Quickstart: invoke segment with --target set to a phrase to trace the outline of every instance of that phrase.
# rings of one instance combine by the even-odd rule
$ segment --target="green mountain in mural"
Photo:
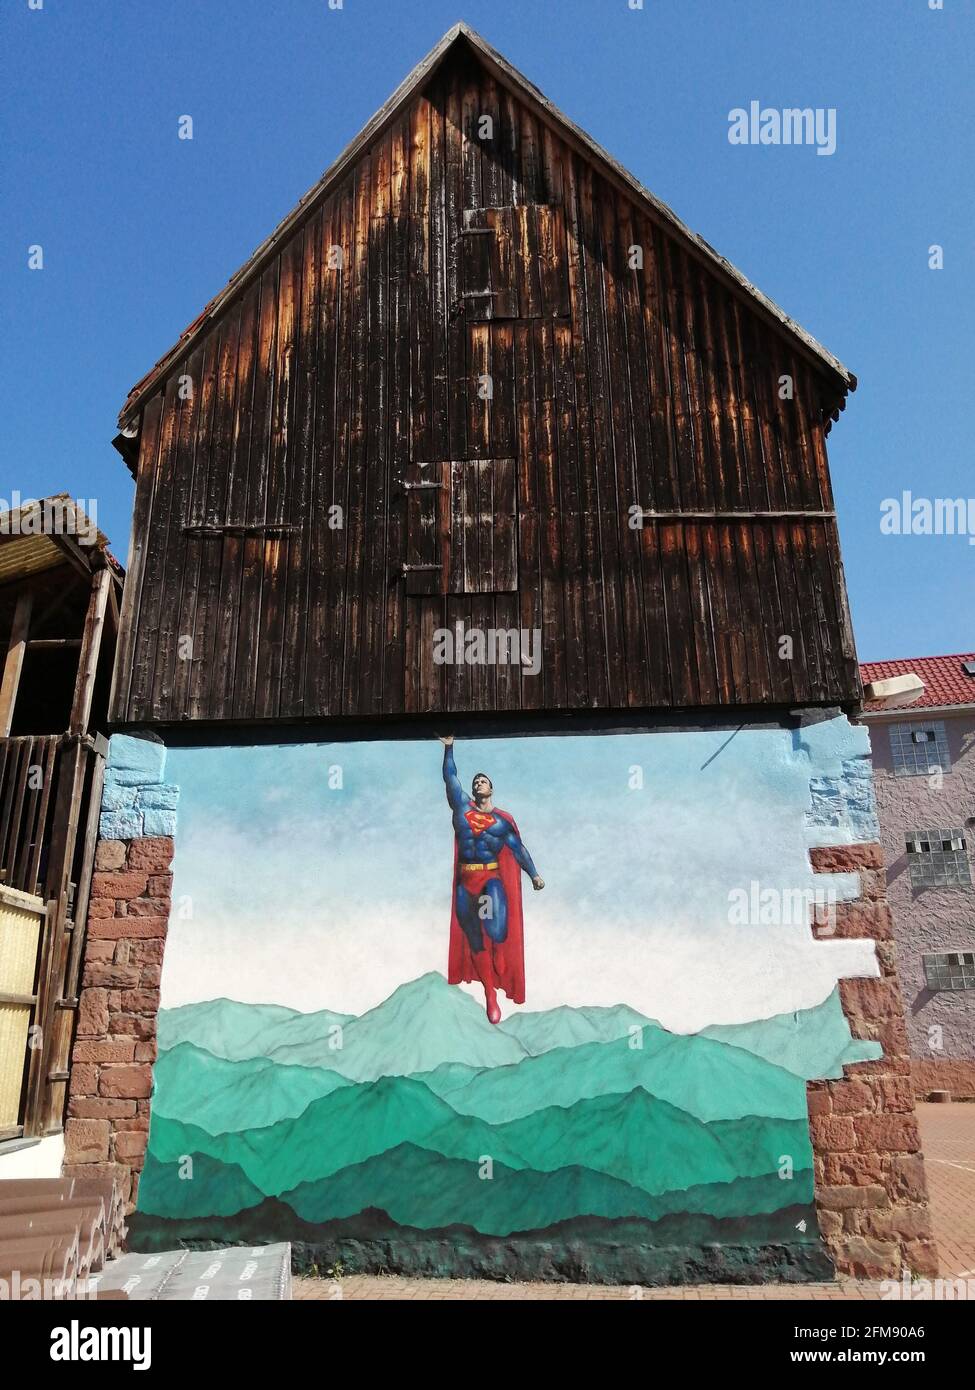
[[[466,1084],[479,1072],[567,1048],[632,1038],[633,1030],[644,1030],[644,1051],[679,1038],[627,1006],[569,1008],[513,1014],[498,1027],[490,1026],[479,1003],[464,991],[448,985],[442,975],[433,971],[400,987],[381,1004],[358,1018],[326,1009],[307,1015],[275,1005],[247,1005],[221,999],[160,1012],[159,1045],[162,1052],[186,1041],[220,1059],[251,1060],[261,1057],[279,1064],[335,1072],[351,1081],[368,1081],[383,1076],[436,1072],[428,1084],[441,1095]],[[727,1044],[804,1078],[841,1075],[843,1064],[877,1057],[880,1044],[852,1039],[836,990],[818,1007],[744,1024],[710,1026],[689,1037]]]
[[[203,1152],[241,1170],[267,1196],[277,1195],[304,1182],[325,1177],[406,1143],[426,1147],[435,1153],[476,1163],[483,1154],[493,1156],[519,1168],[527,1164],[495,1130],[476,1118],[458,1115],[421,1083],[405,1078],[384,1078],[375,1082],[347,1086],[310,1104],[300,1117],[268,1127],[210,1136],[198,1125],[153,1119],[152,1150],[160,1161],[176,1162],[182,1153]]]
[[[310,1104],[301,1116],[267,1127],[213,1135],[194,1123],[154,1117],[151,1148],[158,1161],[176,1164],[185,1153],[203,1153],[243,1172],[264,1195],[276,1196],[307,1181],[314,1181],[408,1143],[441,1155],[476,1163],[486,1156],[509,1167],[549,1171],[568,1166],[587,1167],[656,1194],[697,1185],[727,1182],[741,1176],[758,1176],[774,1170],[785,1152],[799,1168],[810,1161],[806,1123],[754,1118],[708,1125],[638,1088],[628,1095],[611,1095],[583,1101],[569,1108],[545,1107],[520,1120],[493,1127],[474,1117],[458,1114],[419,1082],[406,1078],[386,1078],[373,1083],[347,1086]]]
[[[882,1054],[881,1044],[852,1038],[838,991],[834,990],[821,1004],[810,1009],[792,1012],[743,1024],[708,1026],[695,1035],[730,1044],[764,1058],[805,1079],[842,1077],[844,1064],[878,1059]]]
[[[312,1101],[350,1083],[334,1071],[294,1066],[282,1066],[263,1056],[233,1062],[217,1057],[191,1043],[183,1042],[161,1053],[154,1069],[153,1114],[189,1121],[213,1135],[242,1128],[263,1128],[302,1114]]]
[[[716,1215],[741,1214],[742,1206],[735,1182],[655,1197],[618,1179],[575,1166],[548,1172],[512,1169],[495,1162],[489,1176],[481,1165],[436,1155],[407,1144],[320,1182],[303,1185],[281,1198],[305,1221],[320,1224],[377,1208],[399,1224],[424,1229],[464,1224],[483,1234],[504,1235],[540,1229],[583,1215],[612,1220],[634,1216],[652,1220],[674,1210],[704,1211]],[[764,1182],[760,1197],[750,1188],[750,1210],[774,1212],[797,1198],[797,1183],[785,1183],[770,1175]]]
[[[760,1176],[776,1170],[782,1153],[792,1153],[800,1167],[812,1161],[806,1121],[787,1121],[751,1116],[741,1120],[707,1124],[638,1087],[628,1094],[614,1094],[581,1101],[570,1107],[550,1106],[517,1120],[495,1126],[492,1132],[523,1157],[523,1165],[539,1171],[553,1171],[564,1166],[581,1166],[615,1176],[652,1194],[679,1191],[699,1185],[731,1182],[740,1176]]]
[[[427,1242],[423,1259],[436,1261],[437,1232],[467,1231],[489,1261],[496,1241],[554,1230],[561,1260],[571,1260],[575,1225],[593,1221],[609,1251],[629,1221],[649,1250],[660,1239],[697,1242],[731,1236],[742,1247],[769,1239],[773,1214],[782,1240],[800,1218],[807,1224],[796,1244],[815,1238],[805,1079],[859,1056],[836,996],[814,1011],[690,1035],[673,1034],[625,1005],[514,1014],[499,1027],[489,1025],[479,1001],[433,972],[399,987],[380,1005],[357,1018],[324,1010],[312,1015],[218,999],[162,1015],[148,1158],[139,1196],[140,1214],[193,1239],[215,1222],[222,1238],[233,1238],[236,1213],[242,1238],[320,1238],[341,1254],[378,1240],[372,1258],[382,1263],[416,1233]],[[193,1159],[193,1180],[184,1177],[186,1155]]]
[[[702,1214],[726,1220],[806,1207],[812,1200],[812,1174],[806,1170],[787,1183],[773,1173],[652,1195],[610,1176],[571,1166],[543,1173],[448,1158],[405,1143],[331,1177],[302,1184],[278,1198],[263,1199],[235,1169],[205,1155],[193,1154],[194,1181],[180,1181],[174,1163],[162,1163],[150,1152],[140,1184],[140,1217],[160,1216],[172,1221],[227,1217],[259,1209],[265,1202],[276,1202],[279,1211],[286,1208],[312,1227],[366,1215],[366,1231],[379,1216],[416,1231],[466,1227],[483,1234],[504,1236],[557,1226],[584,1214],[586,1220],[620,1221],[631,1217],[655,1222],[669,1215]],[[280,1239],[280,1225],[266,1233]]]
[[[170,1049],[182,1042],[189,1042],[217,1057],[232,1060],[243,1060],[259,1057],[272,1057],[277,1049],[300,1044],[310,1040],[327,1046],[330,1028],[348,1023],[352,1016],[324,1010],[308,1014],[279,1005],[247,1004],[222,998],[160,1011],[158,1023],[158,1045],[161,1051]]]
[[[140,1186],[134,1248],[162,1249],[184,1240],[293,1240],[318,1262],[443,1274],[457,1262],[497,1278],[509,1270],[513,1250],[535,1277],[675,1280],[756,1276],[798,1279],[829,1276],[814,1213],[805,1077],[838,1074],[845,1062],[873,1054],[876,1046],[852,1041],[836,993],[817,1009],[688,1035],[674,1034],[625,1005],[514,1013],[499,1027],[489,1025],[479,1001],[432,972],[402,986],[362,1017],[213,1000],[163,1014],[147,1160]]]
[[[489,1023],[482,1006],[466,992],[450,985],[438,972],[430,972],[399,987],[379,1005],[343,1027],[342,1049],[329,1049],[326,1040],[279,1047],[272,1053],[275,1061],[331,1068],[353,1081],[370,1081],[385,1075],[409,1075],[448,1063],[463,1063],[479,1070],[520,1062],[527,1054],[519,1041]]]
[[[140,1211],[160,1215],[177,1215],[181,1218],[216,1216],[232,1216],[245,1209],[257,1206],[264,1200],[264,1194],[234,1165],[225,1163],[205,1153],[188,1148],[173,1162],[161,1163],[150,1147],[139,1183],[138,1205]]]
[[[632,1028],[640,1028],[647,1024],[659,1025],[624,1004],[613,1007],[591,1007],[573,1008],[562,1006],[541,1012],[524,1012],[513,1014],[499,1025],[504,1032],[515,1038],[529,1055],[535,1056],[555,1048],[577,1046],[585,1043],[610,1041],[627,1036]]]
[[[566,1107],[595,1096],[626,1093],[638,1086],[703,1121],[736,1118],[751,1114],[789,1120],[806,1118],[805,1090],[792,1074],[740,1049],[696,1035],[677,1035],[647,1024],[640,1035],[642,1046],[634,1047],[630,1038],[551,1050],[513,1066],[474,1071],[451,1066],[416,1076],[458,1111],[498,1124],[531,1114],[542,1104]]]

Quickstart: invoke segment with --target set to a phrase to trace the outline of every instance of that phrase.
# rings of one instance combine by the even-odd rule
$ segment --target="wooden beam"
[[[77,1001],[71,1003],[80,988],[82,953],[86,937],[87,917],[105,774],[106,756],[93,749],[92,777],[88,800],[87,818],[82,846],[74,906],[74,929],[72,933],[67,966],[62,986],[63,994],[55,1003],[57,1008],[74,1008]]]
[[[0,737],[5,738],[10,735],[29,629],[33,598],[32,591],[24,589],[18,597],[16,604],[0,688]]]
[[[111,572],[107,567],[96,571],[92,581],[91,592],[81,645],[80,655],[69,726],[69,732],[83,734],[87,732],[98,665],[101,641],[112,578]]]
[[[87,555],[87,551],[75,540],[73,536],[60,533],[44,533],[50,535],[50,539],[54,542],[64,555],[66,559],[79,574],[88,580],[91,576],[93,567]]]
[[[118,591],[119,587],[118,580],[113,577],[113,581],[109,589],[109,616],[114,633],[117,637],[120,627],[120,609],[118,597]]]

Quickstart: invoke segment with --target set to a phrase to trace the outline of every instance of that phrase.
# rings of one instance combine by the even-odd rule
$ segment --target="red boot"
[[[486,948],[481,951],[473,954],[471,958],[475,970],[484,988],[485,993],[487,1018],[492,1025],[497,1025],[501,1020],[501,1011],[497,1002],[496,989],[496,982],[490,948]]]

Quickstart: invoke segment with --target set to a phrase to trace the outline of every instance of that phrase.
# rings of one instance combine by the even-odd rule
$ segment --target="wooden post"
[[[33,600],[32,591],[24,590],[18,597],[15,609],[0,688],[0,738],[6,738],[10,736],[22,667],[25,653]]]
[[[87,733],[109,593],[113,581],[111,571],[107,565],[95,572],[91,586],[91,591],[80,652],[69,726],[69,733]]]
[[[60,1030],[55,1032],[56,1003],[62,996],[71,935],[76,924],[68,917],[68,899],[90,743],[78,737],[64,735],[60,746],[56,808],[50,835],[50,845],[44,895],[49,904],[40,957],[34,1024],[41,1027],[40,1046],[32,1053],[28,1074],[25,1120],[25,1136],[56,1132],[60,1127],[60,1118],[51,1114],[50,1084],[47,1074],[55,1057]]]

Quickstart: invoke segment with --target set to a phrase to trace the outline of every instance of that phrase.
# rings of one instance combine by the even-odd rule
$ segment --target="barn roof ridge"
[[[596,163],[627,193],[687,244],[712,271],[717,271],[803,348],[807,354],[839,380],[840,393],[833,416],[843,409],[846,391],[856,390],[857,378],[845,365],[752,283],[746,276],[680,219],[674,211],[640,183],[636,177],[548,99],[529,79],[465,22],[454,24],[405,78],[303,197],[182,333],[174,344],[131,389],[117,419],[124,435],[116,441],[124,455],[128,454],[123,437],[147,398],[173,364],[186,353],[233,296],[256,275],[284,239],[336,184],[348,169],[432,77],[458,43],[466,43],[499,80],[536,109],[536,113]]]

